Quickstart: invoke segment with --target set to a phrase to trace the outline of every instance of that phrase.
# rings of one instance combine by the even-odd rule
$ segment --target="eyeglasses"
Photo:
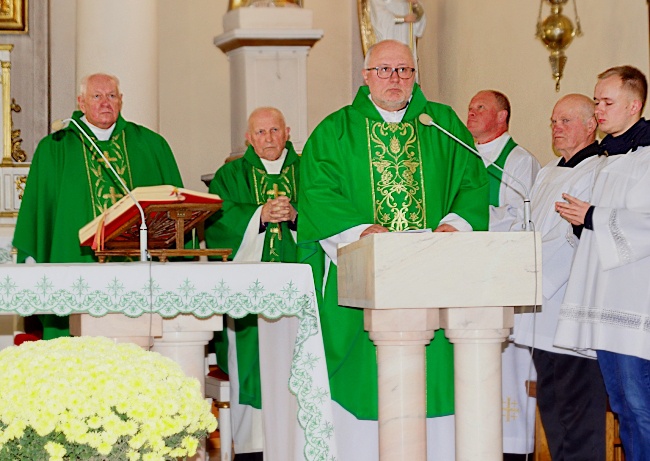
[[[401,79],[408,79],[412,78],[415,72],[416,68],[406,67],[399,67],[395,68],[387,67],[374,67],[364,69],[367,71],[375,70],[378,78],[383,79],[388,79],[392,77],[393,73],[397,73],[398,77]]]

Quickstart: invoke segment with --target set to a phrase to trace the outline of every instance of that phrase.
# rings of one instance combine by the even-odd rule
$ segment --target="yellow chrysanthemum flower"
[[[32,342],[0,351],[0,432],[0,459],[13,448],[37,443],[36,434],[46,439],[43,446],[31,448],[44,450],[50,461],[61,461],[71,449],[86,449],[98,457],[108,457],[119,452],[119,458],[131,461],[160,461],[194,455],[201,438],[216,427],[216,421],[201,393],[198,381],[186,377],[175,362],[156,353],[145,351],[133,344],[117,344],[105,338],[81,337]],[[183,440],[176,446],[168,446],[166,440]]]

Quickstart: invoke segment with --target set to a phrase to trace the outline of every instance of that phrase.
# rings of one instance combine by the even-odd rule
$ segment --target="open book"
[[[222,201],[218,195],[193,191],[168,185],[135,188],[132,193],[144,210],[147,223],[149,248],[167,248],[174,244],[177,234],[176,226],[179,221],[184,225],[180,232],[187,232],[220,208]],[[79,230],[80,246],[91,246],[95,249],[103,249],[105,242],[107,248],[138,248],[139,244],[140,213],[130,196],[126,195],[99,216]]]

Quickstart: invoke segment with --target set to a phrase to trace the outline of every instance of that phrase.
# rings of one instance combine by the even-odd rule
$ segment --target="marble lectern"
[[[426,461],[426,409],[424,357],[426,346],[439,328],[444,328],[444,333],[454,345],[456,446],[456,461],[501,461],[502,455],[501,343],[506,339],[513,324],[513,306],[541,304],[541,239],[533,232],[457,232],[453,233],[391,233],[373,234],[338,249],[339,305],[364,308],[365,327],[377,348],[379,397],[379,452],[381,461]]]

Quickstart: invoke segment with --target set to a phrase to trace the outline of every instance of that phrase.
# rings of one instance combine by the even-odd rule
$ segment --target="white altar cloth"
[[[300,444],[304,435],[303,455],[305,460],[334,460],[336,455],[329,385],[311,268],[303,264],[188,262],[153,263],[131,262],[98,264],[40,264],[0,265],[0,314],[17,314],[24,316],[40,313],[54,313],[58,315],[85,313],[98,317],[111,313],[120,313],[132,317],[154,312],[166,318],[188,313],[200,318],[224,314],[237,318],[250,314],[259,314],[272,320],[285,316],[296,316],[299,322],[288,386],[298,402],[298,421],[304,432],[297,440]],[[276,415],[275,424],[283,424],[283,418],[295,418],[295,415]]]

